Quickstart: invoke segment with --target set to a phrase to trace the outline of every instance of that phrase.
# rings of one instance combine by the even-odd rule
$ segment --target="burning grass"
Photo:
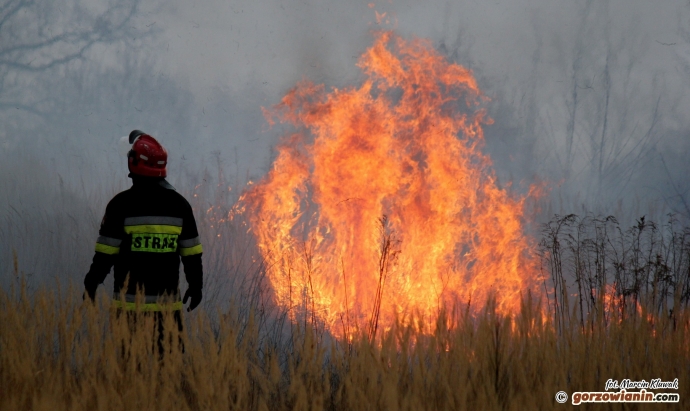
[[[688,310],[690,303],[690,227],[684,226],[672,216],[662,225],[646,220],[644,216],[638,219],[635,225],[626,229],[619,224],[615,217],[579,216],[573,214],[564,216],[556,216],[544,226],[541,247],[542,264],[550,278],[548,307],[557,327],[574,321],[584,328],[587,317],[600,316],[606,324],[627,317],[674,317],[678,311]]]
[[[230,409],[254,410],[359,409],[499,410],[550,409],[556,406],[554,398],[556,391],[602,391],[608,378],[680,380],[681,401],[675,409],[688,409],[690,394],[690,311],[677,312],[674,317],[655,317],[654,325],[633,316],[606,323],[600,315],[587,318],[584,329],[575,321],[557,331],[551,319],[543,316],[530,299],[523,300],[520,311],[511,317],[498,314],[493,302],[473,316],[468,308],[441,315],[433,327],[417,321],[399,322],[373,343],[362,333],[348,342],[331,339],[309,327],[287,326],[283,333],[260,326],[260,319],[250,313],[248,318],[233,310],[220,316],[217,324],[203,313],[190,318],[182,335],[184,353],[167,343],[168,352],[160,361],[154,342],[152,319],[144,318],[132,329],[122,317],[115,316],[104,300],[98,306],[84,305],[77,294],[60,301],[53,292],[43,290],[30,297],[25,293],[0,291],[0,410],[69,410],[118,409],[195,410]],[[631,409],[660,409],[655,403]],[[615,408],[601,404],[602,410]]]
[[[440,308],[461,301],[484,301],[493,291],[499,312],[514,312],[520,305],[520,292],[539,289],[541,282],[535,242],[524,234],[526,200],[498,184],[490,157],[483,152],[483,125],[491,123],[483,105],[486,101],[471,71],[445,58],[426,39],[406,40],[391,32],[380,32],[358,62],[364,76],[360,85],[327,91],[325,86],[302,82],[284,96],[280,104],[266,111],[269,122],[289,123],[291,130],[276,148],[277,156],[266,176],[243,193],[237,208],[248,221],[264,261],[277,304],[293,315],[302,307],[331,330],[345,337],[364,330],[371,336],[392,326],[396,317],[414,311],[433,324]]]

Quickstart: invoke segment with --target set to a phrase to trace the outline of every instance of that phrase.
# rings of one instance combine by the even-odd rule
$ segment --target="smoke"
[[[181,53],[173,56],[196,75],[189,81],[201,97],[220,84],[235,93],[254,97],[253,104],[267,106],[274,105],[287,90],[304,78],[333,87],[345,87],[362,79],[355,64],[360,53],[371,42],[370,30],[393,28],[404,36],[429,38],[453,60],[474,70],[483,91],[494,100],[488,106],[495,123],[487,129],[487,148],[503,181],[517,183],[544,179],[552,191],[544,209],[560,213],[588,211],[629,214],[630,220],[653,211],[660,216],[669,211],[688,215],[688,211],[678,199],[690,188],[680,180],[688,169],[676,163],[689,151],[688,139],[682,137],[689,127],[684,117],[690,103],[684,80],[690,67],[687,56],[689,14],[681,1],[658,5],[640,1],[558,2],[532,0],[483,4],[436,1],[422,3],[407,1],[342,4],[338,2],[305,2],[286,4],[279,2],[246,2],[223,7],[210,1],[203,6],[188,4],[169,15],[179,23],[177,44]],[[194,50],[188,44],[212,44],[216,40],[218,53]],[[259,139],[275,143],[275,133]]]
[[[155,2],[95,0],[8,0],[0,9],[0,198],[1,225],[0,273],[11,273],[13,247],[26,270],[39,276],[56,275],[80,282],[89,260],[104,205],[111,196],[128,185],[125,160],[118,150],[118,138],[136,127],[159,138],[170,153],[171,182],[189,197],[207,171],[220,167],[237,193],[246,180],[261,178],[270,168],[273,147],[283,126],[267,127],[260,107],[271,107],[302,78],[342,89],[363,79],[355,63],[373,38],[371,30],[394,28],[401,36],[429,38],[450,59],[472,69],[484,93],[492,99],[486,106],[495,124],[486,127],[486,149],[492,157],[500,182],[519,192],[535,181],[544,181],[550,190],[542,205],[541,223],[554,213],[593,212],[618,215],[624,223],[645,214],[658,219],[670,212],[690,218],[690,173],[689,100],[687,77],[690,72],[690,12],[684,2],[519,0],[510,2],[400,1],[199,1]],[[77,260],[63,257],[60,229],[70,232],[69,248],[79,253]],[[55,240],[37,251],[47,230],[55,232]],[[205,184],[218,184],[218,177],[209,177]]]

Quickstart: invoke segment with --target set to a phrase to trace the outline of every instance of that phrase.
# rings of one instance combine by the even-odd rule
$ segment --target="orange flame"
[[[643,313],[642,305],[636,300],[631,297],[618,292],[616,283],[605,285],[603,295],[603,312],[610,317],[615,315],[618,319],[618,322],[621,323],[625,317],[632,314],[627,310],[633,310],[642,317]],[[651,313],[647,313],[647,318],[650,323],[654,324],[654,315]],[[597,296],[597,289],[592,289],[592,295]]]
[[[432,324],[443,307],[483,301],[493,294],[502,313],[518,310],[521,293],[534,287],[539,280],[534,241],[523,233],[524,198],[517,198],[498,186],[489,157],[483,153],[483,125],[491,122],[479,105],[486,100],[469,70],[447,61],[424,40],[406,41],[390,32],[381,32],[357,64],[367,76],[361,86],[326,92],[324,87],[305,82],[292,89],[274,109],[266,112],[268,118],[293,124],[298,131],[282,139],[272,169],[264,179],[244,192],[241,199],[265,261],[277,303],[292,313],[301,312],[338,334],[350,336],[360,330],[375,336],[377,330],[389,328],[398,316],[417,314]]]

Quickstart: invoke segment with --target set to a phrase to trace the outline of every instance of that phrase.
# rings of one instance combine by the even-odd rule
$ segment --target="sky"
[[[688,153],[686,113],[690,107],[686,80],[689,64],[687,4],[683,2],[605,1],[529,1],[492,2],[428,1],[337,2],[333,1],[187,2],[156,12],[142,12],[139,23],[160,25],[163,32],[155,49],[160,70],[188,87],[196,101],[192,115],[202,122],[207,112],[217,113],[224,108],[216,99],[222,94],[238,101],[252,121],[228,126],[229,140],[242,149],[250,147],[257,150],[248,156],[254,159],[265,158],[276,137],[261,124],[259,107],[273,106],[287,90],[304,78],[336,88],[355,84],[362,79],[355,62],[372,40],[372,30],[393,29],[402,36],[426,38],[456,62],[473,70],[483,91],[494,100],[487,107],[497,122],[487,128],[488,151],[494,154],[498,173],[511,180],[557,179],[549,185],[557,187],[576,179],[565,190],[591,203],[589,207],[603,212],[610,202],[632,194],[642,201],[669,203],[670,192],[659,192],[661,184],[683,185],[681,175],[689,169],[676,158]],[[593,173],[620,175],[594,192],[586,190]],[[618,181],[634,163],[639,172],[648,166],[658,178],[650,179],[650,172],[640,172],[634,181]],[[569,159],[567,153],[569,127],[574,128]],[[604,148],[601,173],[595,150]],[[566,212],[570,204],[558,204],[558,212]],[[607,131],[603,132],[604,113],[608,110]],[[608,108],[604,108],[607,87],[610,91]],[[252,166],[266,167],[266,161],[256,161]],[[242,135],[262,130],[244,141]],[[378,25],[375,13],[386,15]],[[617,198],[603,199],[610,190]],[[688,212],[675,204],[668,208]],[[602,147],[600,133],[607,137]]]
[[[597,0],[429,1],[242,0],[171,1],[105,0],[4,0],[0,7],[0,190],[4,245],[0,253],[0,269],[9,270],[13,247],[24,261],[44,259],[35,248],[46,225],[53,231],[70,229],[73,246],[90,248],[104,206],[112,195],[128,186],[125,160],[117,148],[117,140],[137,127],[159,139],[170,152],[170,181],[188,196],[207,176],[216,183],[219,169],[237,194],[248,179],[260,179],[270,167],[274,147],[285,127],[268,127],[261,109],[277,104],[286,92],[305,79],[331,87],[355,86],[364,78],[355,63],[373,40],[374,30],[394,30],[405,38],[424,38],[451,60],[472,70],[483,92],[491,99],[485,106],[495,123],[486,127],[486,150],[491,156],[500,182],[523,194],[530,184],[543,183],[547,188],[536,222],[546,222],[553,214],[586,213],[614,214],[629,222],[642,215],[690,217],[690,141],[689,137],[690,7],[686,1]],[[77,256],[61,264],[87,266],[89,256]],[[57,233],[50,241],[54,250],[65,250],[64,240]]]

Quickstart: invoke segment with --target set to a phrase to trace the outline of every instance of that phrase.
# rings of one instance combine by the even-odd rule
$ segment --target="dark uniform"
[[[131,147],[127,155],[128,168],[134,184],[131,188],[115,196],[108,205],[100,227],[94,259],[84,281],[85,293],[92,301],[98,288],[114,265],[114,284],[113,301],[118,316],[124,312],[131,328],[143,317],[153,317],[158,333],[158,346],[160,356],[164,354],[164,341],[173,335],[164,330],[164,312],[172,311],[178,330],[182,331],[181,307],[191,296],[190,311],[198,305],[202,298],[202,249],[191,207],[188,202],[165,181],[167,174],[167,151],[155,138],[139,130],[133,130],[127,139]],[[180,302],[179,280],[180,258],[183,263],[189,287]],[[123,354],[126,346],[123,340]]]
[[[179,288],[179,267],[181,258],[190,290],[201,293],[202,283],[202,249],[191,207],[184,197],[179,194],[162,178],[132,176],[133,186],[115,196],[108,205],[100,229],[93,261],[83,284],[91,297],[114,265],[114,290],[113,297],[115,306],[126,310],[159,311],[165,309],[180,310],[182,306]],[[135,296],[138,291],[143,292],[144,300],[135,305]]]

